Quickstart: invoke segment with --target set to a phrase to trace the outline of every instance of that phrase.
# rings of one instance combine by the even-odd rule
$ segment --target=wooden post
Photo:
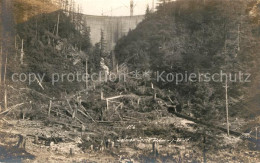
[[[106,99],[107,109],[108,111],[109,109],[109,103],[108,99]]]
[[[103,92],[101,89],[101,100],[103,100],[104,99]]]
[[[226,116],[227,130],[227,135],[229,136],[230,135],[229,128],[229,111],[228,104],[229,106],[228,101],[228,87],[227,80],[229,79],[226,79],[226,82],[224,87],[225,89],[226,104]]]
[[[154,89],[153,83],[151,83],[151,88]]]
[[[51,108],[52,106],[52,100],[50,100],[50,102],[48,112],[48,117],[50,117]]]

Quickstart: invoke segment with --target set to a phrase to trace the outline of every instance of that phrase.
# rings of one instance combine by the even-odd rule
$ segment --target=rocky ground
[[[209,162],[259,162],[260,158],[260,152],[248,149],[248,142],[240,137],[232,136],[228,137],[223,133],[218,133],[215,138],[222,144],[214,144],[211,137],[214,132],[209,130],[206,134],[206,141],[197,133],[198,129],[193,122],[173,116],[169,117],[164,117],[150,122],[146,125],[147,129],[142,130],[136,125],[127,125],[125,131],[128,136],[112,136],[110,138],[104,138],[105,142],[99,142],[103,136],[91,132],[87,129],[83,132],[76,128],[72,129],[60,124],[46,124],[46,122],[39,121],[21,120],[19,121],[2,119],[0,132],[1,136],[0,161],[45,162],[130,162],[128,161],[137,162],[203,162],[205,158]],[[154,135],[148,136],[148,129],[151,133],[160,127],[165,130],[160,132],[159,130],[155,131],[160,135]],[[21,147],[21,137],[25,137],[25,148]],[[120,134],[117,130],[118,124],[112,124],[116,134]],[[173,130],[179,130],[176,134],[176,137],[172,137]],[[193,133],[194,136],[190,135],[189,137],[185,136],[185,132]],[[171,128],[174,124],[175,129]],[[137,134],[142,131],[142,134]],[[99,124],[92,124],[97,126]],[[173,138],[171,141],[169,138]],[[36,141],[36,136],[38,137]]]

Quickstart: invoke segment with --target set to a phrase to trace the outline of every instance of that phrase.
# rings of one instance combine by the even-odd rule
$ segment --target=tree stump
[[[70,156],[73,156],[74,154],[74,149],[72,148],[70,148]]]
[[[36,134],[34,141],[35,144],[39,144],[39,140],[37,135]]]
[[[90,147],[91,152],[92,150],[93,152],[94,147],[92,144]]]
[[[159,153],[158,146],[158,142],[153,142],[152,146],[153,148],[153,153],[155,157],[157,157]]]
[[[26,136],[22,135],[19,135],[19,139],[17,147],[23,149],[25,149],[26,143]]]

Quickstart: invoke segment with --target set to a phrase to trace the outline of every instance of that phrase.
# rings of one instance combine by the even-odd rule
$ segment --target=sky
[[[80,7],[84,14],[93,15],[102,15],[102,11],[103,13],[103,15],[114,16],[129,16],[130,14],[130,0],[75,0],[75,2],[81,6],[82,7]],[[135,7],[134,10],[134,15],[141,15],[145,14],[145,11],[147,7],[147,5],[148,3],[150,7],[152,6],[152,2],[153,0],[134,0]],[[157,0],[154,0],[155,4],[156,4]],[[111,11],[112,8],[112,13]]]

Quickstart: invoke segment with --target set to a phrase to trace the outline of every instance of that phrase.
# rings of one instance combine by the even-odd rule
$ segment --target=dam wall
[[[113,50],[115,46],[117,41],[124,36],[131,30],[135,29],[140,22],[144,19],[144,15],[136,16],[99,16],[85,15],[85,19],[87,23],[87,25],[90,29],[91,41],[93,45],[101,41],[101,30],[103,30],[104,36],[104,38],[106,42],[106,50],[109,51]]]

